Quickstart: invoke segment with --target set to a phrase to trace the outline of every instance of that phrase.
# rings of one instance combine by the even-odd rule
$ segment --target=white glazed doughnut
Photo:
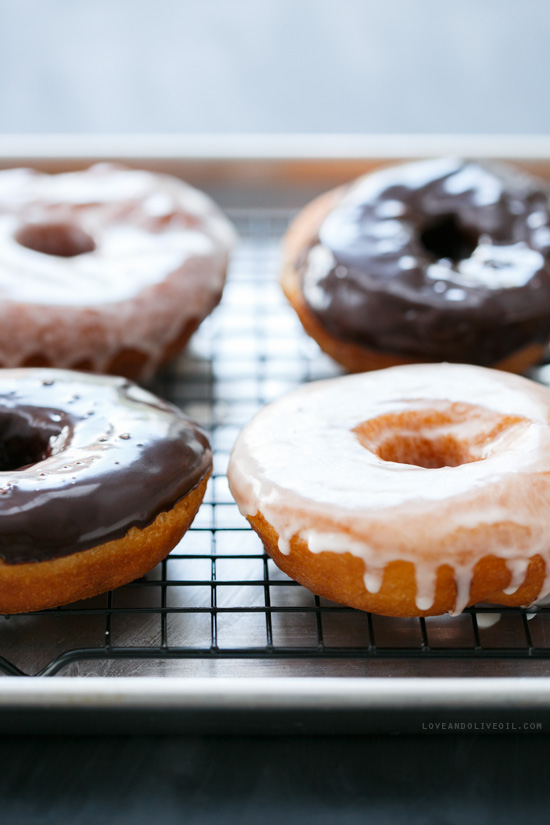
[[[550,591],[550,390],[527,379],[479,367],[451,364],[403,366],[306,385],[263,409],[241,433],[234,448],[228,473],[230,488],[242,512],[262,538],[269,553],[282,569],[320,595],[373,612],[396,616],[433,615],[459,611],[479,601],[513,605],[527,605]]]
[[[184,346],[192,332],[221,299],[228,256],[234,237],[232,226],[207,196],[173,177],[101,163],[85,171],[54,175],[41,174],[28,169],[13,169],[0,172],[0,366],[52,366],[146,377]]]

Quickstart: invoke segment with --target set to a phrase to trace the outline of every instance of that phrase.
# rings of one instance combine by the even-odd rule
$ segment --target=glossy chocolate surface
[[[530,342],[546,342],[550,333],[550,208],[548,195],[539,182],[507,167],[453,159],[441,159],[394,167],[363,177],[351,186],[338,206],[326,218],[300,266],[303,294],[310,308],[332,336],[379,350],[436,360],[463,361],[489,366]]]
[[[152,523],[159,513],[170,509],[201,481],[211,467],[212,459],[206,435],[180,411],[125,379],[46,369],[0,370],[0,557],[9,564],[49,560],[68,555],[124,536],[131,526],[144,527]]]

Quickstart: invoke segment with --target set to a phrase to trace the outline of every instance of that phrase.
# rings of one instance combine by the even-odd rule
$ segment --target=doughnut
[[[41,368],[0,370],[0,613],[12,614],[54,607],[105,592],[144,575],[169,553],[190,525],[202,501],[213,463],[207,436],[180,411],[124,378]]]
[[[346,605],[384,615],[406,617],[461,613],[466,606],[481,602],[511,606],[529,605],[550,592],[550,390],[528,379],[508,373],[471,365],[443,363],[406,365],[307,384],[262,409],[240,434],[232,452],[228,474],[230,489],[240,509],[264,543],[267,552],[284,572],[317,594]]]
[[[544,183],[508,167],[454,159],[436,159],[382,169],[321,196],[300,212],[286,235],[282,286],[304,327],[324,351],[352,372],[412,363],[443,361],[469,363],[521,373],[540,359],[550,335],[550,204]]]
[[[83,171],[51,175],[27,169],[11,169],[0,172],[0,367],[55,367],[123,375],[135,379],[144,379],[177,354],[221,298],[229,251],[235,237],[232,226],[206,195],[173,177],[102,163]]]

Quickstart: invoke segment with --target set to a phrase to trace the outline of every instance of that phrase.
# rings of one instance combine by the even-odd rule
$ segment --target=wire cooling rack
[[[336,374],[340,371],[303,332],[295,316],[286,304],[277,282],[281,237],[288,223],[288,212],[257,211],[232,214],[242,240],[234,257],[222,303],[197,333],[187,354],[154,382],[151,389],[178,405],[210,431],[214,454],[214,471],[205,500],[190,531],[169,557],[146,577],[106,595],[54,610],[0,620],[0,673],[11,675],[49,675],[75,672],[75,664],[132,660],[132,675],[139,675],[146,664],[178,660],[213,662],[229,659],[275,661],[340,660],[344,676],[352,662],[377,660],[492,659],[550,659],[550,608],[514,609],[482,607],[469,609],[462,616],[424,619],[394,619],[373,616],[320,599],[285,576],[264,553],[262,545],[239,512],[230,495],[225,476],[229,454],[239,430],[260,407],[303,382]]]

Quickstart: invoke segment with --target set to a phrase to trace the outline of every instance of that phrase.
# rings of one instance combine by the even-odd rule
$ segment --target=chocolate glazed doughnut
[[[283,287],[306,329],[325,351],[353,372],[404,363],[438,361],[464,362],[521,372],[540,358],[550,333],[550,210],[548,194],[542,183],[507,167],[453,159],[440,159],[384,169],[322,196],[301,212],[287,234]]]
[[[189,527],[202,501],[213,460],[206,435],[177,409],[122,378],[43,369],[0,370],[0,613],[16,613],[51,607],[104,592],[143,575],[168,554]]]

